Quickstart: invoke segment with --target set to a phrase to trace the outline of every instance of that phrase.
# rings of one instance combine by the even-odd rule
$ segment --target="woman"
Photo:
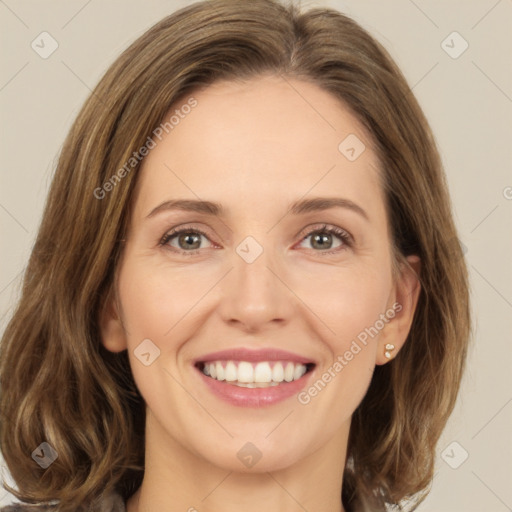
[[[390,504],[412,511],[425,496],[432,479],[436,444],[454,405],[464,368],[469,334],[467,271],[458,244],[442,167],[431,131],[403,76],[385,50],[355,22],[331,9],[312,9],[307,12],[269,0],[249,2],[216,0],[196,3],[162,20],[136,41],[113,64],[85,104],[67,138],[50,191],[40,230],[27,268],[21,300],[1,342],[1,450],[19,490],[8,489],[23,501],[56,511],[235,510],[382,511]]]

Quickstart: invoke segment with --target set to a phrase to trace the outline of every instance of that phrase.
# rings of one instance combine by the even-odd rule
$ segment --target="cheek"
[[[294,283],[296,287],[300,287],[298,294],[314,313],[310,318],[316,318],[313,331],[325,333],[321,338],[329,356],[324,359],[313,384],[298,396],[298,402],[306,406],[326,410],[338,421],[333,423],[330,428],[349,417],[363,399],[374,372],[379,334],[385,325],[381,319],[386,310],[392,284],[391,275],[386,269],[384,261],[381,266],[376,264],[358,268],[339,268],[334,271],[316,273],[312,279]]]
[[[190,399],[179,383],[182,379],[176,360],[181,346],[185,344],[191,334],[188,330],[191,322],[196,325],[194,320],[197,308],[193,305],[211,288],[206,275],[204,279],[194,279],[190,272],[182,272],[181,269],[171,272],[155,263],[139,261],[134,257],[127,260],[120,273],[119,286],[131,369],[135,382],[149,409],[153,411],[159,411],[159,418],[169,425],[178,425],[183,418],[179,415],[173,415],[173,411],[188,410],[195,411],[196,403]],[[148,354],[146,361],[143,354]]]
[[[122,300],[124,317],[129,339],[129,346],[146,338],[155,339],[161,350],[167,350],[175,332],[181,329],[184,318],[188,322],[200,308],[197,303],[212,287],[216,280],[215,276],[203,273],[198,276],[198,272],[184,267],[173,269],[166,268],[161,263],[141,262],[139,265],[135,259],[122,269],[120,277],[120,293]]]
[[[374,326],[385,312],[392,287],[391,275],[384,262],[380,265],[376,262],[372,265],[358,265],[336,268],[332,267],[320,268],[314,272],[310,272],[308,280],[296,277],[292,285],[311,312],[310,318],[316,317],[316,323],[321,332],[326,334],[324,338],[331,350],[333,356],[349,349],[351,341],[358,338],[363,341],[366,330]],[[376,335],[368,339],[377,339]]]

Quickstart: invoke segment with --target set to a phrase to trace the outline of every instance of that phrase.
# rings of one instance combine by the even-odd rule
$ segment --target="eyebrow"
[[[318,197],[314,198],[301,200],[294,202],[290,207],[289,212],[294,215],[298,215],[318,211],[322,211],[333,208],[338,207],[350,210],[358,214],[368,221],[369,217],[364,209],[352,201],[344,198],[332,197]],[[157,214],[166,211],[174,209],[199,213],[216,216],[220,216],[224,213],[224,209],[221,204],[214,202],[201,200],[183,199],[176,199],[166,201],[155,207],[146,217],[151,218]]]

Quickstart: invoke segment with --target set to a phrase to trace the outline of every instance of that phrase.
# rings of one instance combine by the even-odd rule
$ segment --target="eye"
[[[309,230],[303,238],[300,245],[309,240],[310,246],[314,251],[329,254],[338,252],[352,246],[352,237],[344,230],[335,226],[328,226],[324,224]]]
[[[302,239],[299,246],[303,247],[303,244],[309,240],[311,250],[324,254],[329,254],[336,253],[352,246],[353,240],[350,234],[339,227],[324,224],[315,226],[301,234]],[[198,254],[201,249],[205,249],[204,245],[204,241],[208,241],[213,245],[206,233],[195,227],[186,227],[173,229],[164,235],[158,245],[168,247],[173,251],[182,254],[191,255]]]
[[[208,235],[202,231],[196,228],[191,228],[183,227],[185,228],[174,229],[164,235],[164,236],[158,244],[162,246],[168,246],[174,250],[181,253],[193,254],[197,253],[201,249],[205,248],[201,246],[204,238],[209,241]]]

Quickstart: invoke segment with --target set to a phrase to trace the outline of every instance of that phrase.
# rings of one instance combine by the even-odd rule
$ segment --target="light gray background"
[[[502,512],[512,511],[512,348],[512,175],[511,171],[512,93],[512,0],[391,0],[302,1],[303,6],[333,6],[357,20],[387,47],[407,77],[434,130],[445,165],[457,223],[470,270],[475,321],[475,338],[458,405],[439,444],[436,476],[431,494],[418,510],[422,512]],[[82,103],[107,68],[125,47],[161,18],[190,3],[183,1],[89,0],[56,0],[41,2],[34,0],[0,0],[1,69],[0,76],[1,147],[0,228],[0,333],[4,330],[18,295],[20,280],[35,238],[49,184],[63,140]],[[44,60],[30,46],[44,30],[50,33],[60,46],[51,56]],[[455,60],[445,50],[449,45],[453,54],[462,48],[463,40],[446,37],[456,30],[470,46]],[[13,501],[11,496],[0,490],[0,506]],[[3,467],[4,477],[11,483],[7,470]],[[466,451],[469,457],[460,465]]]

